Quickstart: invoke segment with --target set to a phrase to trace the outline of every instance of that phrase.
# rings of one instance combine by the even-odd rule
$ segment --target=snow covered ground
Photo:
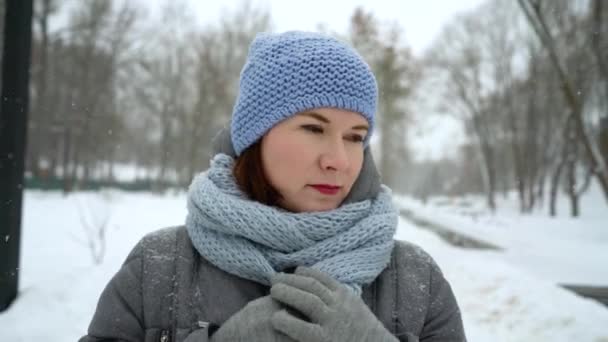
[[[593,301],[580,297],[510,263],[498,252],[467,250],[448,246],[434,234],[411,225],[406,220],[402,220],[397,238],[411,241],[421,246],[434,257],[451,283],[462,311],[465,328],[469,341],[598,341],[608,341],[608,309]]]
[[[558,197],[558,217],[552,218],[548,217],[546,208],[528,215],[519,215],[515,192],[511,193],[507,198],[497,197],[497,213],[491,214],[487,209],[483,198],[476,196],[453,198],[433,198],[425,205],[411,198],[397,196],[397,202],[404,208],[413,212],[416,216],[503,248],[502,258],[510,263],[557,284],[601,286],[608,287],[608,207],[599,186],[593,186],[581,199],[582,217],[572,219],[569,214],[568,202],[565,197]]]
[[[451,247],[429,232],[402,220],[396,237],[417,243],[434,256],[452,285],[461,308],[469,341],[608,341],[608,309],[594,302],[577,296],[555,285],[556,279],[564,276],[552,269],[561,269],[559,263],[586,258],[589,251],[605,258],[607,237],[599,228],[608,216],[598,205],[597,217],[590,210],[581,222],[559,218],[552,227],[543,216],[520,217],[507,211],[490,218],[480,210],[474,225],[470,215],[457,212],[458,206],[424,206],[412,199],[400,198],[398,203],[415,208],[422,215],[430,214],[446,223],[457,223],[461,229],[474,229],[468,233],[497,237],[505,248],[521,246],[517,252],[495,252],[468,250]],[[102,289],[140,237],[151,230],[183,223],[186,213],[184,193],[159,195],[113,191],[75,193],[66,197],[54,192],[27,191],[25,195],[21,261],[20,297],[8,311],[0,314],[0,341],[74,341],[85,332]],[[102,263],[95,266],[87,243],[85,227],[91,227],[108,219],[107,250]],[[603,282],[606,270],[591,267],[580,271],[576,279]],[[525,254],[518,258],[517,253],[539,254],[547,253],[551,256],[534,262],[545,262],[548,272],[542,273],[533,265],[527,265]],[[560,252],[548,253],[552,248],[568,248],[569,257],[556,258]],[[553,247],[537,250],[544,240]],[[11,237],[0,237],[0,244]]]

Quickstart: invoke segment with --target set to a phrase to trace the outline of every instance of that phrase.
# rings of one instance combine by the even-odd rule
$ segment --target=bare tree
[[[530,212],[543,197],[547,177],[551,178],[551,213],[555,214],[555,199],[559,185],[564,184],[574,212],[578,213],[578,198],[589,186],[588,173],[602,178],[605,162],[597,157],[594,136],[599,131],[597,121],[592,116],[602,97],[598,95],[598,79],[594,60],[590,53],[591,42],[587,33],[592,22],[598,30],[597,14],[589,14],[582,2],[559,0],[541,3],[521,0],[518,8],[508,1],[494,0],[486,3],[473,12],[461,16],[448,25],[429,53],[428,60],[436,68],[443,71],[442,78],[447,91],[444,106],[451,112],[459,111],[468,129],[477,140],[489,208],[494,206],[494,194],[498,183],[503,184],[503,189],[510,187],[506,179],[512,175],[519,194],[521,212]],[[539,44],[530,28],[529,22],[541,38]],[[578,133],[572,140],[572,128]],[[554,96],[560,92],[568,96]],[[580,151],[585,152],[585,157],[580,157]],[[582,183],[576,179],[583,175]]]
[[[572,119],[576,132],[591,166],[592,171],[601,187],[605,196],[606,201],[608,202],[608,167],[602,155],[587,130],[583,114],[583,104],[577,94],[575,82],[569,77],[562,60],[559,55],[558,48],[554,37],[549,28],[543,6],[543,3],[539,0],[518,0],[521,8],[543,45],[547,50],[550,57],[550,61],[559,77],[563,95],[571,111]]]
[[[49,22],[58,9],[58,1],[44,0],[36,3],[36,35],[32,65],[34,80],[32,86],[33,104],[30,131],[30,150],[28,168],[37,177],[42,162],[53,176],[60,170],[65,181],[64,189],[69,190],[77,178],[89,179],[103,160],[113,164],[118,134],[122,132],[123,118],[117,111],[118,71],[125,63],[125,52],[132,46],[131,31],[139,13],[128,3],[124,3],[123,7],[114,9],[111,2],[100,0],[89,0],[78,3],[73,9],[65,26],[51,32]]]
[[[40,170],[42,158],[42,150],[49,137],[49,132],[48,128],[51,122],[51,117],[52,113],[47,109],[51,99],[50,100],[48,89],[49,74],[50,70],[49,65],[50,36],[49,29],[49,20],[59,9],[57,1],[49,0],[43,0],[35,3],[34,20],[35,29],[32,58],[32,70],[33,78],[31,95],[32,101],[32,107],[30,114],[28,134],[30,138],[28,140],[28,169],[36,176],[40,176]]]
[[[407,147],[408,125],[411,119],[409,104],[412,99],[414,90],[418,85],[421,76],[418,64],[410,50],[403,42],[403,30],[396,24],[390,25],[385,31],[381,31],[373,15],[357,8],[351,18],[350,39],[354,46],[361,52],[373,69],[377,78],[379,95],[378,112],[378,128],[380,132],[380,150],[379,167],[382,174],[383,182],[394,188],[403,191],[407,185],[407,177],[403,177],[403,171],[408,167],[409,155]]]
[[[184,118],[185,114],[190,108],[191,102],[188,90],[190,80],[184,75],[190,75],[192,72],[186,51],[188,47],[183,40],[179,46],[174,42],[172,47],[166,46],[162,55],[155,57],[149,57],[147,61],[142,61],[142,66],[147,74],[144,80],[146,85],[138,88],[139,101],[156,120],[159,130],[159,141],[158,160],[159,170],[156,181],[160,184],[167,180],[167,172],[174,159],[174,142],[179,135],[178,128],[179,121]]]
[[[187,138],[185,142],[188,154],[183,183],[189,183],[193,175],[197,172],[208,167],[211,154],[211,146],[210,141],[220,128],[228,123],[237,94],[240,71],[246,60],[249,45],[257,33],[271,30],[270,15],[266,10],[254,7],[250,2],[245,2],[238,10],[232,13],[226,13],[218,25],[208,27],[199,34],[196,46],[197,52],[197,67],[195,85],[197,92],[195,96],[196,102],[194,109],[189,114],[185,122],[186,126]]]
[[[485,13],[472,13],[468,15],[461,16],[445,27],[441,36],[434,44],[427,56],[427,60],[432,68],[442,73],[437,77],[442,77],[445,92],[444,105],[450,112],[459,116],[464,122],[468,132],[472,133],[476,141],[481,162],[482,177],[488,206],[492,211],[496,208],[495,195],[497,187],[496,148],[498,134],[501,130],[492,104],[488,97],[496,83],[492,76],[497,75],[494,60],[488,57],[487,53],[489,49],[486,33],[489,27],[477,19]]]

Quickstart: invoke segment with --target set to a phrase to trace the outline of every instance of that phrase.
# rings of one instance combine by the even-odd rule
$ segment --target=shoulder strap
[[[389,285],[387,289],[390,291],[393,302],[392,309],[390,331],[394,335],[401,341],[414,342],[418,342],[418,337],[411,332],[414,326],[412,319],[412,315],[419,316],[421,312],[414,313],[413,308],[426,302],[428,296],[417,290],[421,284],[425,284],[426,279],[428,279],[428,265],[425,261],[421,269],[419,261],[413,260],[428,258],[428,254],[418,247],[405,241],[395,240],[390,266],[391,270]],[[408,303],[407,307],[402,303]],[[413,292],[412,286],[416,288]],[[410,253],[415,253],[415,257]]]
[[[207,318],[202,314],[201,299],[202,294],[196,283],[199,278],[199,274],[201,258],[192,244],[186,229],[182,226],[176,229],[175,255],[173,277],[174,280],[173,285],[174,309],[172,312],[172,320],[174,329],[174,336],[179,340],[188,339],[200,342],[204,342],[219,326],[211,322],[207,322]]]
[[[198,264],[199,260],[187,234],[185,227],[181,226],[158,230],[147,235],[142,241],[144,252],[142,275],[143,304],[145,325],[148,329],[158,330],[159,335],[168,337],[167,341],[183,340],[192,331],[200,328],[199,320],[202,319],[198,302],[194,284],[194,280],[198,278]]]
[[[406,331],[407,329],[403,322],[405,309],[399,304],[404,302],[403,293],[407,284],[401,284],[402,280],[404,276],[402,268],[406,258],[403,252],[403,247],[398,240],[395,243],[388,266],[375,281],[371,284],[369,305],[374,313],[383,323],[388,330],[401,341],[410,341]]]
[[[377,318],[381,320],[385,327],[394,335],[396,331],[396,326],[397,312],[395,307],[397,298],[395,297],[398,287],[398,278],[396,275],[396,248],[394,247],[389,264],[375,280],[371,284],[364,286],[363,291],[362,298]],[[386,299],[387,294],[390,294],[390,299],[388,302]],[[382,294],[383,298],[380,297]]]
[[[175,309],[174,313],[177,326],[183,328],[198,328],[198,320],[200,317],[200,309],[198,303],[195,282],[198,277],[199,263],[198,255],[193,246],[186,230],[184,226],[177,228],[176,235],[176,256],[174,272],[174,285]]]
[[[151,328],[158,328],[164,331],[168,329],[172,331],[178,326],[175,310],[179,308],[177,294],[179,283],[176,276],[178,264],[178,241],[177,236],[178,228],[165,228],[146,235],[142,241],[143,246],[142,283],[143,305],[145,326]]]

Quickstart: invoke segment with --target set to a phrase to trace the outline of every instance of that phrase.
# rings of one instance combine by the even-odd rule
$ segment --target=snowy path
[[[402,208],[401,213],[402,218],[417,227],[426,229],[441,237],[444,241],[453,246],[466,249],[483,250],[491,250],[501,252],[506,252],[503,248],[498,247],[493,244],[475,237],[466,234],[461,230],[456,230],[452,229],[448,226],[441,225],[436,222],[432,221],[432,218],[421,218],[408,208]],[[595,285],[580,285],[558,284],[563,288],[567,289],[583,297],[593,299],[607,307],[608,307],[608,285],[601,286]]]
[[[85,332],[99,294],[109,279],[117,270],[129,251],[139,238],[149,231],[183,222],[185,215],[185,196],[181,194],[164,196],[118,192],[80,193],[64,197],[59,194],[27,191],[25,197],[24,229],[22,238],[20,296],[8,312],[0,314],[0,341],[42,341],[53,342],[74,341]],[[396,237],[419,244],[435,258],[451,283],[461,307],[469,341],[577,341],[608,342],[608,310],[596,303],[579,297],[529,273],[494,252],[469,251],[451,247],[429,232],[402,221]],[[84,237],[79,214],[84,206],[96,215],[89,215],[91,220],[100,220],[100,213],[107,212],[111,215],[107,254],[101,266],[93,266],[87,247],[81,241]]]
[[[407,197],[398,197],[397,203],[403,208],[413,212],[418,216],[424,219],[492,244],[504,250],[503,257],[505,261],[551,282],[564,285],[598,286],[603,287],[608,286],[608,211],[601,194],[593,192],[582,199],[585,210],[583,218],[573,219],[568,217],[550,218],[544,213],[536,213],[524,216],[518,214],[513,203],[505,202],[495,215],[488,214],[484,207],[483,200],[477,199],[466,200],[467,208],[456,200],[452,203],[439,205],[434,203],[426,205]],[[560,205],[568,205],[562,201]]]

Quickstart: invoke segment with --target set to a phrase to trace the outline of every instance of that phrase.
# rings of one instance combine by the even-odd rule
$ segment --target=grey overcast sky
[[[404,28],[406,41],[416,54],[420,54],[432,41],[446,21],[459,12],[470,10],[480,4],[482,0],[301,0],[297,1],[277,0],[251,0],[252,4],[258,7],[269,9],[277,32],[292,30],[314,30],[320,22],[328,27],[330,31],[346,33],[350,16],[356,7],[360,6],[367,10],[371,10],[381,22],[387,22],[396,21]],[[183,1],[193,9],[200,25],[217,22],[223,10],[231,10],[243,5],[243,1],[239,0],[209,1]],[[151,9],[152,13],[158,11],[167,0],[145,0],[140,2]]]
[[[249,0],[253,6],[269,10],[276,33],[291,30],[316,30],[319,24],[323,24],[329,31],[343,34],[347,33],[349,19],[356,7],[361,7],[373,13],[382,24],[397,22],[404,30],[405,41],[418,56],[430,45],[445,23],[456,14],[473,9],[483,2],[483,0],[300,0],[296,1],[284,0]],[[153,17],[158,15],[167,2],[172,2],[176,1],[183,4],[190,10],[198,25],[202,26],[217,23],[225,11],[232,11],[245,4],[245,0],[107,0],[115,2],[117,7],[124,1],[136,2],[142,7]],[[59,0],[62,5],[62,10],[56,20],[51,23],[52,27],[63,27],[67,20],[68,13],[79,0]]]

